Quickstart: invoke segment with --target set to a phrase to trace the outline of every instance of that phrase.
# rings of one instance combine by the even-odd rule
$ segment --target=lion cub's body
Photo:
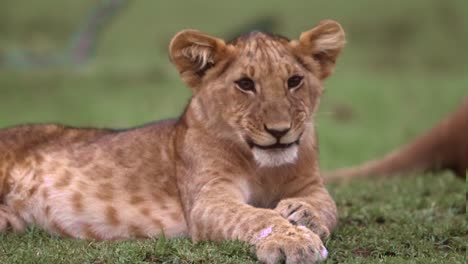
[[[121,239],[159,236],[163,232],[167,238],[186,234],[195,241],[208,239],[212,240],[237,239],[255,246],[260,260],[269,264],[284,260],[288,263],[311,262],[326,258],[327,253],[321,239],[326,238],[336,223],[336,211],[335,204],[323,185],[319,172],[316,140],[313,119],[323,89],[322,82],[333,70],[336,58],[344,44],[344,32],[337,22],[325,21],[313,29],[302,34],[299,40],[290,41],[282,37],[256,32],[243,36],[229,43],[194,30],[183,31],[174,37],[170,45],[171,59],[194,94],[180,119],[155,123],[129,130],[81,129],[69,128],[57,125],[33,125],[0,130],[0,232],[11,226],[18,231],[33,223],[53,233],[74,238],[93,239]]]
[[[73,128],[50,124],[46,125],[29,125],[0,131],[0,177],[2,184],[2,203],[0,207],[0,222],[6,218],[14,219],[12,225],[17,231],[21,231],[28,225],[35,224],[52,233],[73,238],[102,240],[153,237],[163,233],[167,237],[189,235],[178,190],[176,174],[176,120],[168,120],[129,130],[121,131]],[[242,184],[249,193],[249,203],[257,207],[273,208],[288,190],[285,184],[293,178],[288,168],[278,169],[258,169],[256,179],[245,178]],[[215,151],[224,149],[206,142]],[[212,216],[222,221],[228,221],[216,213]],[[314,137],[310,137],[310,147],[314,147]],[[312,163],[316,158],[311,150],[310,157]]]

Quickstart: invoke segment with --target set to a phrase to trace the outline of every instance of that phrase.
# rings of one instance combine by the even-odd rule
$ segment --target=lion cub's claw
[[[263,263],[271,264],[284,262],[285,263],[316,263],[316,262],[327,259],[328,252],[324,246],[319,236],[318,236],[303,226],[292,226],[285,228],[273,228],[273,231],[266,237],[264,237],[257,242],[256,249],[258,259]]]

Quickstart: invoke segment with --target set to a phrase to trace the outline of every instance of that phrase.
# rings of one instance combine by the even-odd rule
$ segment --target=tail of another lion
[[[372,176],[388,176],[413,172],[418,172],[442,170],[447,169],[453,171],[459,178],[465,178],[468,170],[468,98],[467,97],[459,108],[434,127],[428,132],[418,137],[408,144],[403,146],[379,159],[369,161],[354,167],[346,168],[324,173],[324,178],[326,182],[336,182]]]

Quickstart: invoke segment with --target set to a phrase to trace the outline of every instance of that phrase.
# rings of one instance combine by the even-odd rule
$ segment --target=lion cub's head
[[[338,23],[333,21],[322,21],[318,26],[301,34],[299,40],[292,40],[259,32],[253,32],[226,43],[222,40],[194,30],[186,30],[177,34],[170,43],[170,58],[180,72],[183,79],[192,89],[194,94],[189,108],[190,116],[199,121],[215,136],[232,139],[246,147],[250,148],[258,165],[271,167],[295,162],[302,136],[312,129],[312,115],[317,106],[322,90],[322,82],[333,70],[336,59],[345,43],[344,31]]]

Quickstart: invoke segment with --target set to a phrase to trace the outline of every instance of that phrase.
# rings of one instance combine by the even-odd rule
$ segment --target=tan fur
[[[393,151],[381,158],[369,161],[357,166],[324,173],[324,177],[327,182],[340,182],[358,178],[362,178],[372,176],[381,176],[386,177],[408,173],[413,173],[430,172],[444,170],[450,170],[461,179],[466,179],[468,169],[468,96],[459,108],[444,119],[427,132],[421,135],[405,145]]]
[[[36,224],[54,234],[85,239],[122,239],[159,236],[162,232],[168,237],[186,235],[195,240],[240,240],[254,245],[260,260],[267,263],[275,263],[284,259],[287,263],[313,262],[327,257],[321,239],[327,237],[336,223],[336,208],[319,175],[316,137],[312,118],[323,89],[322,82],[332,71],[336,58],[344,44],[344,33],[339,24],[332,21],[325,21],[313,29],[302,34],[299,40],[290,41],[284,38],[257,32],[242,36],[230,43],[193,30],[182,31],[175,36],[170,45],[171,59],[194,94],[184,113],[179,119],[160,122],[124,131],[70,128],[56,125],[34,125],[0,130],[0,230],[5,230],[8,224],[18,231],[30,224]],[[235,81],[248,76],[255,82],[256,92],[242,91]],[[304,76],[301,85],[291,90],[287,87],[288,79],[294,75]],[[282,136],[273,136],[273,131],[288,129]],[[284,148],[267,148],[275,144]]]

